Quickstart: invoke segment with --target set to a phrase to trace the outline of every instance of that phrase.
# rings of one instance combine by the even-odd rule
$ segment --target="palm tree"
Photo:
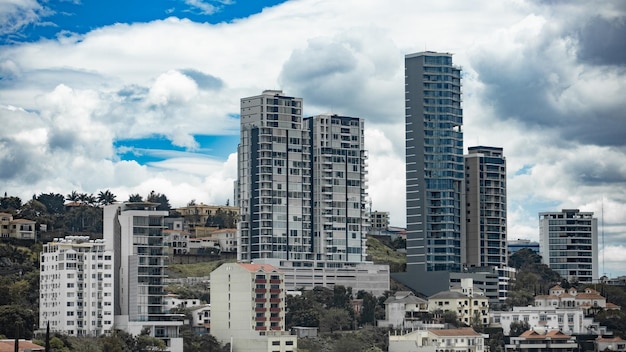
[[[141,202],[143,201],[143,197],[141,195],[137,194],[131,194],[129,197],[128,201],[131,202]]]
[[[65,196],[66,200],[73,201],[71,202],[76,202],[78,201],[80,196],[78,192],[74,190],[69,194]]]
[[[107,189],[106,191],[100,191],[98,195],[98,202],[102,205],[108,205],[112,204],[116,202],[116,197],[111,191]]]

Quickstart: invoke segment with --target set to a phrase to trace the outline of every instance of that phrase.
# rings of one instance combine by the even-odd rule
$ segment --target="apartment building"
[[[503,149],[498,147],[476,146],[468,148],[468,153],[465,157],[465,231],[463,251],[464,265],[468,267],[507,267],[507,204],[506,181],[506,159],[503,154]]]
[[[49,322],[51,331],[74,336],[99,336],[109,331],[114,326],[114,310],[113,303],[114,281],[113,277],[114,255],[112,251],[106,249],[104,240],[91,240],[86,236],[68,236],[64,238],[56,238],[51,242],[44,244],[40,257],[40,289],[39,312],[39,331],[44,331]]]
[[[405,55],[405,118],[406,140],[406,194],[407,236],[407,275],[396,275],[402,282],[428,295],[447,289],[450,272],[459,272],[462,268],[462,227],[461,200],[464,177],[463,143],[461,97],[461,69],[453,65],[452,54],[427,51]]]
[[[284,274],[276,267],[266,264],[234,263],[226,263],[211,272],[211,334],[223,343],[230,343],[234,351],[241,352],[293,352],[297,350],[297,337],[285,331],[285,299]]]
[[[104,206],[103,227],[106,250],[114,253],[114,301],[115,327],[134,335],[140,334],[143,329],[148,329],[151,336],[164,340],[168,351],[177,352],[182,351],[183,345],[179,332],[183,316],[170,314],[165,301],[164,280],[166,276],[165,270],[168,264],[168,247],[165,241],[166,235],[165,231],[166,227],[164,219],[169,212],[156,210],[158,203],[146,202],[126,202]]]
[[[336,282],[323,278],[334,275],[338,270],[359,278],[352,283],[365,283],[368,277],[361,277],[362,265],[372,265],[366,262],[366,235],[369,225],[366,210],[366,152],[364,148],[364,121],[360,118],[335,115],[321,115],[302,118],[302,99],[284,95],[282,91],[266,90],[261,95],[241,98],[241,141],[238,148],[238,175],[236,204],[240,206],[240,220],[238,227],[237,257],[240,261],[270,264],[286,271],[287,286],[303,287],[318,282]],[[369,271],[369,276],[387,275],[376,279],[385,282],[388,289],[388,270]],[[367,287],[352,286],[356,292]]]
[[[598,245],[597,218],[593,218],[593,212],[582,212],[577,209],[564,209],[560,212],[539,212],[540,240],[540,252],[543,262],[566,279],[583,283],[598,282]]]

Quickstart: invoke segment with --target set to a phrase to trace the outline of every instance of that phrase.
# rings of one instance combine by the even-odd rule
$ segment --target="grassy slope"
[[[229,259],[227,260],[220,260],[205,262],[189,264],[173,264],[169,265],[168,270],[168,274],[170,278],[198,277],[206,276],[210,275],[211,272],[222,264],[228,262],[235,262],[235,259]]]
[[[397,268],[401,268],[406,262],[406,255],[395,250],[387,246],[377,239],[372,237],[368,237],[367,242],[367,252],[368,256],[374,263],[381,264],[389,264],[392,271]],[[207,262],[188,264],[171,264],[168,269],[169,277],[172,278],[193,277],[208,276],[212,271],[225,262],[235,262],[235,259],[221,260]]]
[[[401,253],[387,246],[383,243],[374,237],[368,236],[367,243],[367,254],[370,259],[375,263],[380,264],[389,264],[392,272],[397,271],[406,263],[406,253]]]

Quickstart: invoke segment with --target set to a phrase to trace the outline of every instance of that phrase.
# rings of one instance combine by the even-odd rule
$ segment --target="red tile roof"
[[[271,265],[267,264],[263,264],[243,263],[238,263],[238,265],[251,272],[257,272],[261,271],[265,272],[269,272],[276,271],[274,272],[279,272],[281,271],[277,268]]]

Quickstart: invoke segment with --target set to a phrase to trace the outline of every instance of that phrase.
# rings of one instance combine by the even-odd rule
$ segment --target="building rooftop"
[[[272,265],[266,264],[243,263],[238,263],[238,265],[251,272],[280,272],[280,270]]]
[[[459,328],[457,329],[444,329],[438,330],[440,329],[427,330],[430,332],[438,336],[452,337],[457,336],[482,336],[471,328]]]

